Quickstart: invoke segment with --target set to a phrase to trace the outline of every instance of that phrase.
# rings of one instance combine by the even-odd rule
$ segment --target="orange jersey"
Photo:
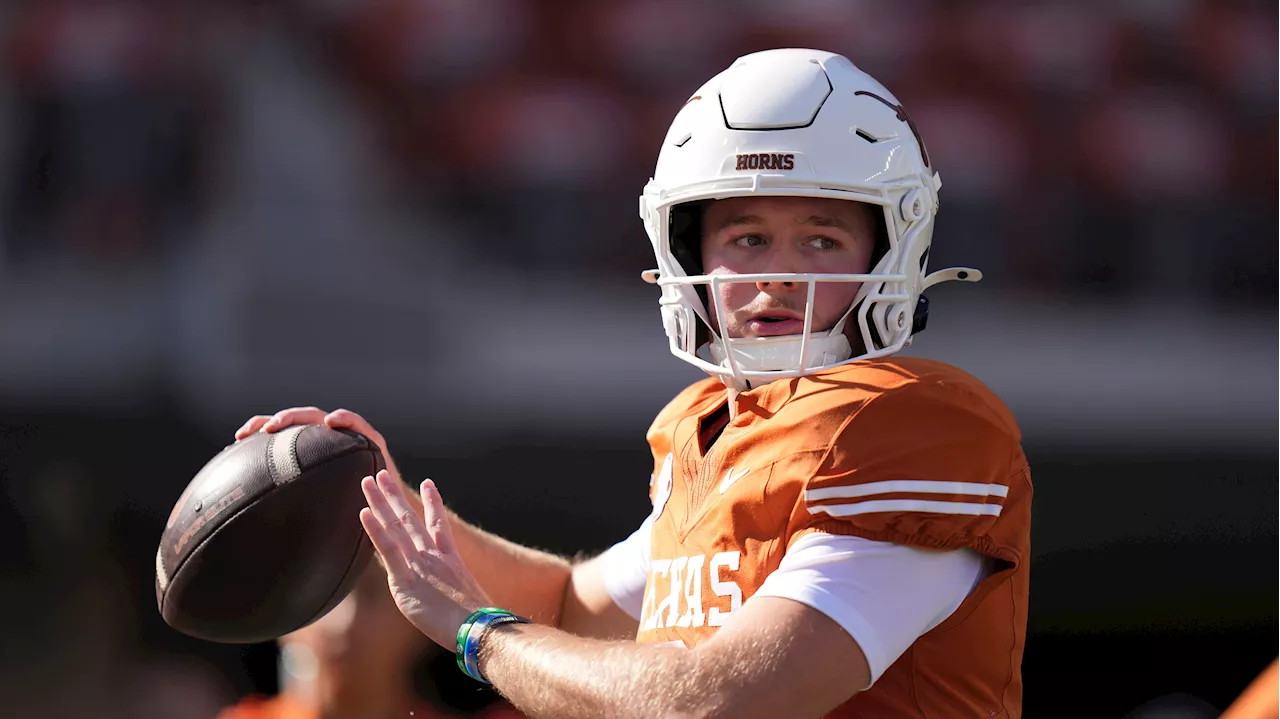
[[[709,448],[701,447],[701,424],[723,406],[727,394],[718,380],[707,379],[684,390],[657,417],[647,436],[656,462],[650,497],[654,505],[650,568],[637,639],[642,642],[680,642],[690,647],[710,637],[762,584],[797,538],[816,531],[931,549],[968,548],[993,559],[995,568],[945,621],[923,635],[869,687],[832,712],[830,717],[1020,717],[1022,701],[1021,663],[1026,627],[1032,485],[1016,422],[1001,401],[977,379],[944,363],[907,357],[856,362],[800,378],[779,380],[738,395],[738,413]]]
[[[284,694],[269,698],[256,696],[246,697],[236,704],[225,709],[218,715],[217,719],[319,719],[319,711],[310,705],[298,701],[290,696]]]

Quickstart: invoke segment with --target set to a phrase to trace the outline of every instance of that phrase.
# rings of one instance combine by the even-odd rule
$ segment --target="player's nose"
[[[794,290],[799,283],[792,281],[756,281],[756,288],[762,292],[777,292],[782,291],[784,292]]]
[[[768,258],[767,267],[763,272],[774,273],[803,273],[803,259],[795,248],[786,243],[779,243],[772,248]],[[783,281],[756,281],[756,286],[759,291],[775,293],[782,292],[791,292],[804,285],[804,283],[790,280]]]

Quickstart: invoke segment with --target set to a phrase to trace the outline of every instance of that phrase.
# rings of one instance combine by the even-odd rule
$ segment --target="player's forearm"
[[[489,630],[482,644],[480,668],[496,689],[526,714],[535,717],[577,718],[616,717],[703,717],[721,715],[726,703],[712,687],[703,686],[697,652],[682,647],[580,638],[548,627],[508,624]]]
[[[483,530],[449,512],[450,527],[463,560],[495,605],[540,623],[559,627],[563,602],[571,571],[570,561],[552,554],[520,545]]]

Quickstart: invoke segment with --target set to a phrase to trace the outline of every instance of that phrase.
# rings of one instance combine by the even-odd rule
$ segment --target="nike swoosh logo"
[[[723,494],[730,486],[740,478],[751,471],[748,469],[741,470],[735,474],[733,468],[731,468],[726,474],[719,487],[719,493]]]

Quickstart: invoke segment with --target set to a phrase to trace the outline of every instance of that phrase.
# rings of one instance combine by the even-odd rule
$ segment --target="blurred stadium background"
[[[933,264],[967,263],[987,272],[983,284],[937,291],[930,326],[911,350],[960,364],[1000,391],[1022,420],[1037,487],[1031,627],[1025,664],[1027,716],[1122,717],[1155,698],[1222,709],[1277,653],[1277,139],[1277,6],[1254,0],[979,1],[909,0],[276,0],[11,0],[0,5],[0,631],[0,715],[15,717],[206,717],[245,692],[275,690],[274,647],[221,647],[183,638],[162,625],[152,596],[153,555],[165,515],[187,481],[249,415],[301,404],[355,408],[382,430],[409,477],[433,476],[460,513],[513,538],[566,552],[599,550],[628,533],[646,513],[649,464],[643,433],[656,410],[696,373],[666,354],[654,289],[638,279],[653,260],[635,206],[669,119],[696,86],[743,53],[772,46],[813,46],[844,53],[891,88],[913,113],[945,182]],[[446,700],[474,704],[474,691],[447,661],[437,675]]]

